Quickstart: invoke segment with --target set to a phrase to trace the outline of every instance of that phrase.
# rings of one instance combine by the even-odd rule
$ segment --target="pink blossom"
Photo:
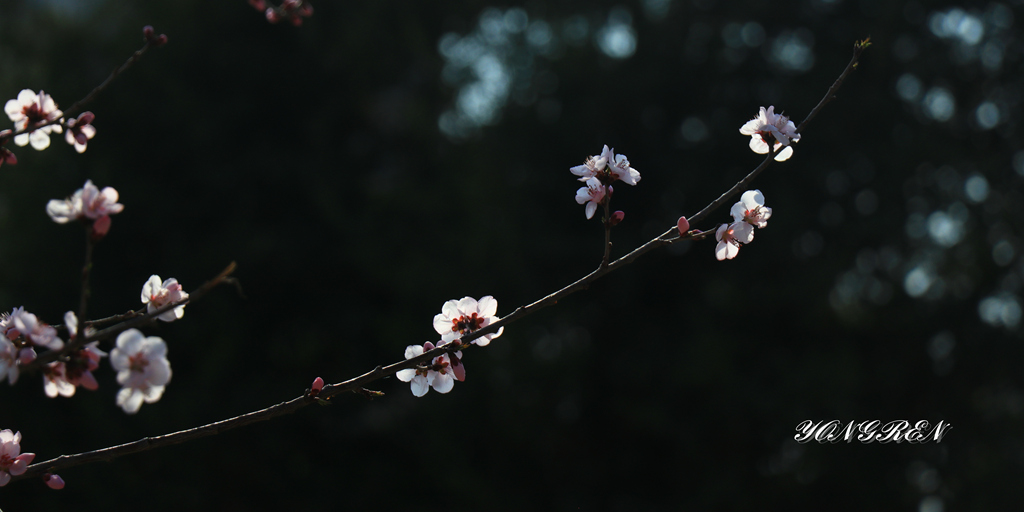
[[[74,395],[76,390],[76,386],[69,382],[65,375],[65,362],[49,362],[43,371],[44,391],[47,396],[51,398],[58,396],[70,397]]]
[[[80,385],[86,389],[93,390],[98,389],[98,382],[91,372],[99,368],[99,360],[107,354],[98,348],[98,341],[94,341],[69,355],[66,361],[57,361],[49,363],[43,372],[44,380],[44,390],[47,396],[52,398],[59,395],[69,397],[74,395],[76,387]],[[65,315],[65,321],[72,338],[77,337],[77,326],[78,322],[73,312],[69,311]],[[87,332],[91,332],[91,328],[87,328]]]
[[[83,188],[78,190],[69,198],[62,200],[52,199],[47,205],[47,212],[53,221],[62,224],[83,218],[87,218],[94,221],[110,215],[120,213],[125,206],[117,202],[119,198],[117,190],[111,187],[106,187],[101,191],[88,179]]]
[[[147,304],[147,312],[152,313],[165,305],[183,300],[188,298],[188,293],[184,291],[176,279],[170,278],[161,282],[161,278],[157,275],[152,275],[144,285],[141,295],[142,304]],[[160,314],[156,317],[166,322],[170,322],[183,317],[185,304],[182,304]]]
[[[27,341],[36,346],[40,346],[48,348],[52,350],[58,350],[62,349],[64,345],[63,341],[57,335],[56,329],[49,325],[42,322],[33,314],[25,311],[20,308],[14,311],[10,319],[14,330]],[[12,330],[9,328],[6,334],[11,339]]]
[[[27,467],[35,457],[35,453],[26,453],[22,454],[20,446],[21,436],[20,432],[14,434],[10,429],[5,429],[0,432],[0,487],[4,486],[9,482],[12,475],[21,475],[26,471]]]
[[[50,123],[59,119],[63,114],[57,107],[53,99],[42,91],[38,95],[30,89],[23,89],[16,98],[8,101],[5,105],[5,112],[14,123],[16,130],[22,131],[41,124]],[[16,135],[13,140],[19,147],[30,143],[35,150],[45,150],[50,144],[49,134],[52,132],[61,133],[62,130],[60,124],[52,124],[32,131]]]
[[[420,397],[426,394],[432,386],[439,393],[448,393],[454,387],[454,380],[464,380],[464,368],[462,368],[459,377],[452,366],[452,358],[447,354],[443,354],[434,358],[428,366],[401,370],[396,373],[396,377],[403,382],[410,382],[411,390],[415,396]],[[411,345],[406,348],[405,355],[407,360],[421,355],[435,347],[433,343],[427,341],[423,346]],[[457,351],[454,355],[456,362],[461,358],[461,351]]]
[[[78,153],[82,153],[86,150],[88,141],[94,137],[96,133],[96,129],[91,123],[95,117],[93,113],[87,111],[78,116],[78,118],[68,120],[66,123],[67,130],[65,134],[65,139],[67,143],[73,146]]]
[[[796,126],[787,116],[774,113],[774,105],[766,109],[761,107],[758,115],[740,128],[740,134],[751,136],[750,147],[755,153],[764,154],[769,152],[769,142],[774,142],[775,161],[783,161],[789,159],[793,152],[791,144],[800,141],[800,135],[796,130]],[[785,148],[779,151],[784,145]]]
[[[111,365],[118,371],[117,382],[123,386],[117,395],[116,402],[127,414],[136,414],[143,403],[154,403],[160,399],[172,374],[169,362],[166,357],[166,343],[160,337],[145,337],[138,329],[129,329],[118,336],[115,347],[110,354]]]
[[[470,297],[465,297],[460,300],[449,300],[442,306],[442,312],[434,317],[433,324],[435,329],[442,337],[443,345],[470,333],[488,326],[496,320],[497,302],[492,296],[484,296],[478,301]],[[481,346],[487,345],[492,339],[502,335],[503,327],[495,333],[487,334],[471,342]]]
[[[586,182],[587,187],[582,187],[577,191],[576,200],[578,204],[582,204],[586,203],[585,213],[587,219],[592,218],[599,204],[604,201],[606,196],[612,187],[607,187],[596,177],[591,177]]]

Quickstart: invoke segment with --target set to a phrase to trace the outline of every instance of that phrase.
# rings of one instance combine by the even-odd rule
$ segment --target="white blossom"
[[[136,329],[129,329],[118,336],[115,347],[110,354],[111,365],[118,371],[117,380],[123,387],[117,394],[116,402],[127,414],[137,413],[143,403],[154,403],[160,399],[172,374],[169,362],[166,356],[167,345],[161,337],[144,337],[142,333]]]
[[[497,302],[492,296],[484,296],[478,301],[470,297],[465,297],[460,300],[448,300],[442,307],[442,312],[434,317],[433,324],[436,332],[442,336],[442,344],[450,342],[470,333],[488,326],[496,320]],[[487,345],[492,339],[502,335],[503,327],[495,333],[490,333],[476,339],[472,343],[482,346]]]
[[[741,134],[751,136],[750,147],[755,153],[764,154],[769,152],[768,140],[774,141],[775,161],[784,161],[791,157],[793,150],[791,144],[800,141],[800,135],[796,130],[796,126],[787,116],[774,113],[774,105],[766,109],[761,107],[758,115],[743,125],[740,129]]]
[[[410,382],[411,391],[415,396],[420,397],[425,395],[431,387],[441,393],[447,393],[453,389],[455,380],[463,380],[465,373],[457,374],[451,357],[447,353],[434,358],[428,366],[405,369],[396,373],[396,377],[403,382]],[[435,347],[433,343],[427,342],[423,345],[411,345],[406,348],[405,355],[407,360],[421,355]],[[457,362],[461,357],[461,351],[456,351],[454,355]],[[457,365],[461,367],[461,360]]]
[[[17,130],[25,130],[38,124],[52,122],[58,120],[63,114],[50,96],[41,91],[38,95],[30,89],[23,89],[16,98],[8,101],[5,105],[5,112],[14,123]],[[49,135],[52,132],[61,133],[62,129],[58,123],[14,136],[14,142],[19,146],[24,146],[30,143],[35,150],[44,150],[50,145]]]
[[[188,293],[184,291],[176,279],[170,278],[161,282],[161,278],[157,275],[152,275],[144,285],[141,294],[142,303],[147,305],[147,312],[152,313],[167,304],[180,301],[189,297]],[[166,322],[170,322],[183,317],[185,304],[182,304],[160,314],[157,318]]]

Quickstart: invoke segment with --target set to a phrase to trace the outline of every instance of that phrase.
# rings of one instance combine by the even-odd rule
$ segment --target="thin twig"
[[[34,123],[25,127],[24,129],[11,132],[5,137],[12,140],[14,137],[23,133],[29,133],[48,126],[59,124],[63,125],[65,119],[70,119],[85,105],[92,101],[96,96],[110,85],[120,74],[124,72],[137,62],[148,49],[153,45],[151,40],[147,40],[144,46],[135,52],[119,67],[114,69],[110,75],[99,85],[92,90],[84,97],[73,104],[67,109],[63,111],[63,115],[57,119],[51,121]]]
[[[311,404],[326,400],[338,394],[362,389],[368,383],[431,360],[448,352],[468,349],[471,341],[491,333],[544,307],[554,304],[563,297],[587,287],[593,281],[626,264],[655,247],[685,238],[705,238],[711,231],[694,230],[683,236],[671,237],[678,229],[674,225],[670,230],[642,245],[608,265],[603,265],[569,285],[525,306],[521,306],[508,315],[483,328],[464,336],[461,340],[431,349],[418,356],[383,367],[379,366],[355,378],[337,384],[325,386],[315,398],[306,394],[264,409],[206,425],[161,436],[144,438],[133,442],[74,455],[65,455],[30,465],[23,475],[12,476],[11,480],[19,480],[90,462],[102,460],[109,461],[122,456],[164,446],[174,445],[293,412]],[[723,203],[725,199],[744,187],[772,161],[775,152],[770,148],[768,158],[728,191],[692,217],[694,224]],[[854,57],[839,78],[843,79],[857,64],[860,54],[866,46],[865,40],[856,47]],[[831,99],[842,80],[838,80],[826,96],[812,112],[815,116],[822,105]],[[811,119],[810,115],[801,126]]]
[[[82,285],[78,315],[79,322],[83,319],[87,318],[87,307],[90,296],[89,279],[91,271],[93,250],[95,246],[92,223],[87,223],[85,229],[86,242],[85,255],[82,271]],[[84,332],[84,323],[75,328],[82,327],[77,332]]]
[[[191,303],[204,295],[211,289],[219,284],[231,281],[230,275],[236,267],[236,262],[231,262],[222,272],[199,287],[188,298],[166,304],[151,312],[145,312],[146,308],[101,320],[105,321],[114,318],[118,318],[120,322],[110,327],[86,335],[85,326],[94,324],[96,322],[83,322],[79,320],[78,336],[71,340],[60,351],[49,351],[39,355],[36,359],[20,368],[21,373],[31,372],[39,369],[46,364],[66,355],[76,352],[90,342],[108,339],[126,330],[144,325],[155,321],[158,316],[177,307]]]

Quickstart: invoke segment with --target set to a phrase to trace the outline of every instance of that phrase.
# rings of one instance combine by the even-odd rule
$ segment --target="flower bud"
[[[249,4],[257,10],[259,11],[263,11],[267,8],[266,7],[264,0],[249,0]]]
[[[154,36],[154,29],[152,26],[148,25],[143,27],[144,41],[149,42]]]
[[[317,396],[323,388],[324,382],[321,377],[317,377],[313,382],[309,392],[307,396],[313,397]]]
[[[616,211],[612,213],[611,217],[608,221],[608,226],[613,227],[620,223],[624,218],[624,211]]]
[[[277,23],[280,18],[278,14],[274,8],[268,8],[266,11],[266,17],[269,23]]]
[[[58,490],[63,488],[65,484],[64,480],[58,475],[49,473],[45,473],[42,477],[47,486],[54,490]]]
[[[680,234],[680,236],[685,236],[689,230],[690,226],[688,220],[684,217],[680,217],[677,223],[677,227]]]

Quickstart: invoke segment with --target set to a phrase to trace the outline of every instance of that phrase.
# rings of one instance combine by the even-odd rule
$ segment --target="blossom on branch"
[[[454,387],[454,380],[464,380],[464,368],[461,376],[457,376],[452,364],[452,359],[447,353],[440,356],[434,357],[429,365],[422,367],[411,368],[398,371],[395,376],[403,382],[410,382],[411,390],[414,395],[418,397],[424,396],[432,386],[439,393],[448,393]],[[423,345],[409,345],[405,351],[405,359],[411,359],[435,348],[434,343],[427,342]],[[461,357],[461,351],[456,351],[454,355],[457,362]],[[460,361],[458,366],[462,366]]]
[[[161,337],[145,337],[138,329],[129,329],[118,336],[115,347],[110,354],[111,365],[118,371],[117,380],[123,387],[117,394],[116,402],[127,414],[136,414],[143,403],[154,403],[160,399],[172,374],[169,362],[166,356],[167,345]]]
[[[0,487],[4,486],[9,482],[12,475],[20,475],[24,473],[35,456],[34,452],[21,454],[20,450],[20,444],[21,436],[20,432],[14,433],[10,429],[5,429],[0,432]]]
[[[612,186],[607,187],[599,181],[598,177],[591,177],[586,182],[587,187],[582,187],[577,191],[576,200],[578,204],[582,204],[586,203],[585,213],[587,219],[591,219],[596,211],[597,207],[612,190]]]
[[[99,360],[107,354],[98,348],[98,341],[95,341],[69,355],[66,361],[56,361],[49,363],[43,371],[44,381],[44,390],[47,396],[53,398],[59,395],[67,397],[73,396],[78,385],[90,390],[98,389],[98,383],[91,372],[99,367]],[[76,316],[73,312],[69,311],[65,314],[65,322],[70,334],[71,338],[76,337],[78,324]],[[87,328],[87,332],[92,330]]]
[[[152,313],[167,304],[187,299],[189,295],[182,288],[175,278],[170,278],[161,282],[161,278],[157,275],[152,275],[144,285],[141,295],[142,304],[147,304],[147,312]],[[170,322],[183,317],[185,304],[182,304],[160,314],[157,318],[166,322]]]
[[[48,348],[52,350],[59,350],[63,348],[64,342],[57,335],[56,329],[51,326],[40,321],[34,314],[27,312],[22,308],[16,308],[10,318],[12,328],[8,328],[6,334],[9,339],[16,339],[18,335],[22,336],[24,340],[36,346],[40,346]],[[16,335],[12,338],[12,334]]]
[[[67,130],[65,134],[65,139],[67,143],[73,146],[78,153],[82,153],[86,150],[88,141],[94,137],[96,133],[96,128],[91,123],[95,117],[93,113],[88,111],[83,113],[76,118],[68,120],[66,124]]]
[[[111,187],[106,187],[101,191],[88,179],[82,189],[78,189],[71,197],[63,200],[54,199],[49,201],[46,208],[48,214],[54,222],[61,224],[74,220],[85,218],[103,223],[109,222],[109,215],[120,213],[125,206],[117,202],[119,198],[117,190]]]
[[[754,238],[753,227],[764,228],[767,224],[767,220],[771,217],[772,209],[764,206],[764,197],[759,190],[748,190],[741,196],[741,200],[734,204],[730,212],[733,217],[736,231],[736,238],[747,244]]]
[[[770,143],[774,145],[775,161],[785,161],[793,155],[792,143],[800,141],[800,135],[796,130],[796,126],[787,116],[774,113],[774,105],[766,109],[762,106],[757,116],[743,125],[740,129],[741,134],[751,136],[750,147],[757,154],[768,154]],[[783,146],[786,147],[780,151]]]
[[[17,131],[27,130],[31,127],[56,121],[63,115],[51,97],[42,91],[38,95],[30,89],[23,89],[16,98],[8,101],[5,105],[5,112],[14,123]],[[14,142],[19,146],[24,146],[30,143],[35,150],[44,150],[50,145],[49,135],[52,132],[61,133],[62,129],[59,124],[54,124],[14,136]]]
[[[716,258],[720,261],[726,259],[732,259],[737,255],[741,243],[747,243],[751,241],[753,236],[753,232],[746,223],[741,221],[730,224],[724,224],[720,226],[716,233],[716,239],[719,240],[715,250]],[[747,227],[749,231],[743,231],[743,226]],[[749,238],[745,235],[749,234]]]
[[[497,302],[492,296],[484,296],[478,301],[468,296],[458,300],[448,300],[442,307],[442,312],[434,317],[433,324],[436,332],[442,336],[442,345],[450,342],[470,333],[488,326],[496,320]],[[486,346],[492,339],[502,335],[503,327],[495,333],[489,333],[471,342],[480,346]]]
[[[601,154],[589,157],[584,164],[570,168],[571,173],[580,176],[579,181],[587,182],[591,178],[597,177],[603,185],[611,185],[614,181],[619,180],[631,185],[636,185],[641,179],[639,171],[631,167],[629,162],[625,155],[617,154],[605,144]]]

